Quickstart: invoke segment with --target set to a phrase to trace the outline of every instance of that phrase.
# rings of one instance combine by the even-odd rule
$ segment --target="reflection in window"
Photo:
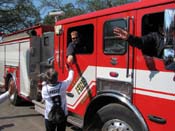
[[[122,40],[117,39],[114,35],[113,33],[113,29],[116,27],[121,27],[119,28],[127,29],[127,21],[123,19],[119,19],[115,20],[107,21],[104,25],[104,53],[107,54],[113,54],[120,55],[125,53],[126,52],[126,48],[127,42]]]

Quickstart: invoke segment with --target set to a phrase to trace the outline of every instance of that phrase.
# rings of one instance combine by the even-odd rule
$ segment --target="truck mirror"
[[[63,25],[58,25],[54,27],[55,29],[55,34],[60,35],[61,35],[63,31],[62,26]]]
[[[175,9],[166,9],[164,15],[164,29],[165,33],[164,42],[164,46],[163,57],[165,65],[165,68],[169,70],[174,70],[175,72]]]
[[[170,48],[165,48],[163,53],[164,61],[166,69],[171,70],[175,70],[175,55],[174,55],[175,53],[174,49]]]

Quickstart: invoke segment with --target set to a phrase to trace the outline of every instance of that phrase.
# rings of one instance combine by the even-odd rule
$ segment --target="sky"
[[[46,9],[44,9],[40,10],[41,18],[43,18],[52,10],[48,8]],[[34,5],[37,7],[41,4],[40,3],[38,0],[33,0]],[[70,0],[63,0],[63,3],[67,4],[65,3],[70,3]],[[75,3],[75,0],[71,0],[72,3]]]

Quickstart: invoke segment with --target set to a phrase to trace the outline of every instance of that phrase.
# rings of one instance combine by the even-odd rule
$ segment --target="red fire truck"
[[[73,81],[67,91],[67,104],[69,112],[68,118],[68,122],[73,124],[83,129],[92,131],[97,130],[108,131],[112,130],[131,131],[164,131],[175,130],[175,66],[175,57],[174,53],[175,45],[175,37],[174,33],[175,23],[175,0],[139,0],[141,1],[131,3],[78,16],[58,21],[55,23],[54,31],[50,28],[43,26],[34,27],[6,36],[0,46],[0,59],[1,83],[6,85],[7,89],[10,82],[15,80],[17,91],[11,99],[13,104],[18,104],[21,98],[32,101],[35,105],[35,109],[42,114],[44,110],[44,105],[39,96],[41,90],[40,85],[41,81],[38,76],[45,71],[48,67],[53,66],[59,73],[59,80],[63,80],[67,77],[66,60],[66,49],[71,40],[70,33],[75,30],[79,32],[81,42],[86,50],[77,50],[75,57],[77,61],[74,61],[73,68],[75,72]],[[140,49],[133,47],[127,42],[116,38],[113,33],[113,29],[117,26],[129,31],[129,33],[138,36],[142,36],[152,32],[157,32],[159,23],[164,23],[164,46],[162,58],[158,58],[155,56],[151,56],[151,50],[144,49]]]
[[[16,105],[20,104],[20,98],[22,98],[26,100],[30,100],[35,99],[35,97],[37,93],[36,82],[38,82],[38,79],[37,74],[41,73],[46,64],[48,59],[52,57],[53,57],[54,51],[53,45],[54,37],[54,28],[51,26],[48,26],[38,25],[33,27],[15,32],[7,35],[4,35],[0,44],[0,83],[1,87],[5,87],[7,90],[10,82],[11,84],[11,81],[15,81],[16,86],[17,90],[14,94],[10,99],[13,104]],[[43,47],[48,46],[45,48]],[[40,44],[43,43],[45,44]],[[51,43],[53,44],[48,44]]]

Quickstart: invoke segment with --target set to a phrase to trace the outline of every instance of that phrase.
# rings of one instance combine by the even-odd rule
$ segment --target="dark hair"
[[[47,81],[51,84],[56,84],[58,79],[58,74],[53,68],[49,68],[51,69],[48,69],[47,73],[46,71]]]

